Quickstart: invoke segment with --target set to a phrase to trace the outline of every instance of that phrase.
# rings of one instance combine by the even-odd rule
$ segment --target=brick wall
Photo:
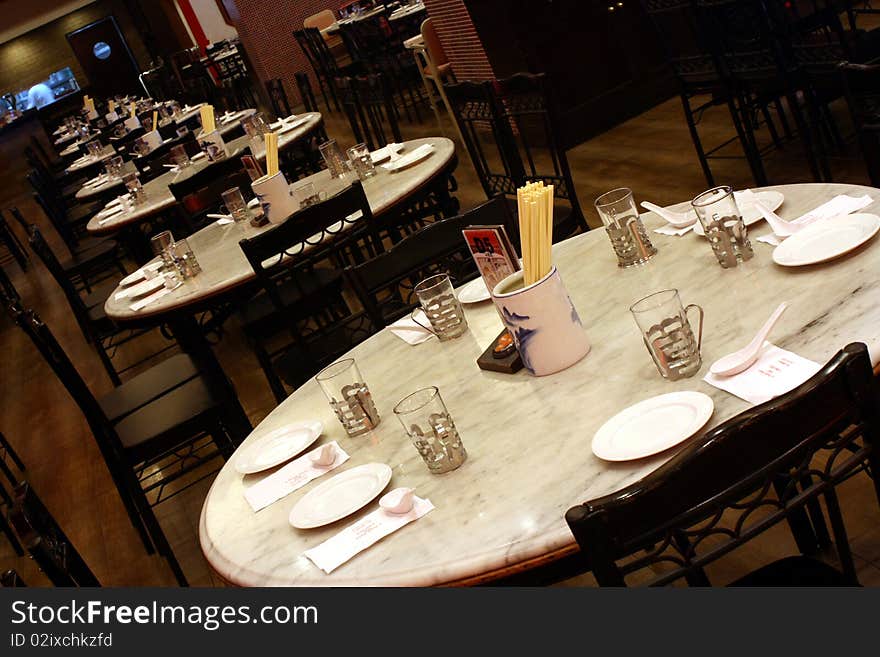
[[[483,80],[495,78],[492,67],[463,0],[424,0],[428,13],[433,19],[437,33],[458,80]]]
[[[88,81],[67,41],[65,34],[111,14],[115,16],[135,58],[143,70],[149,61],[149,56],[121,0],[100,0],[0,45],[0,93],[16,92],[48,78],[51,73],[69,65],[80,86],[86,86]]]

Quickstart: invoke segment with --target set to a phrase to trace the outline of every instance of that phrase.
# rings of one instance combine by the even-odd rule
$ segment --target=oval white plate
[[[394,172],[413,165],[423,160],[432,154],[435,150],[432,144],[423,144],[418,147],[409,153],[402,155],[399,159],[390,161],[386,164],[382,165],[388,172]],[[431,148],[426,148],[427,145]]]
[[[458,299],[460,303],[468,304],[482,302],[491,298],[490,294],[482,277],[471,281],[458,290]]]
[[[319,421],[307,421],[287,425],[271,432],[253,442],[236,457],[235,464],[236,471],[243,474],[249,474],[262,471],[276,466],[295,457],[316,441],[323,431],[323,423]]]
[[[608,420],[595,434],[592,443],[592,451],[599,458],[609,461],[625,461],[643,458],[665,451],[692,436],[704,426],[714,411],[713,399],[702,393],[691,391],[683,391],[664,394],[644,400],[625,409]]]
[[[141,268],[123,278],[123,279],[119,281],[119,286],[126,287],[145,279],[146,277],[145,270],[150,269],[157,272],[162,267],[162,263],[160,260],[159,262],[149,263]]]
[[[292,526],[303,529],[313,528],[329,524],[347,516],[361,508],[378,496],[391,480],[392,470],[388,465],[380,463],[370,463],[344,471],[314,488],[299,501],[290,512],[289,521]]]
[[[734,192],[738,206],[743,216],[743,221],[747,227],[762,220],[763,216],[760,212],[753,204],[743,201],[738,192]],[[755,196],[771,211],[775,211],[784,203],[784,195],[778,191],[768,190],[754,192]],[[694,226],[694,233],[704,237],[704,231],[701,223],[698,220]]]
[[[165,280],[163,276],[158,276],[151,279],[147,279],[139,283],[126,288],[118,294],[121,296],[134,299],[151,293],[165,286]]]
[[[845,254],[857,248],[872,238],[880,229],[880,219],[877,215],[865,213],[855,213],[818,221],[789,237],[773,251],[773,261],[782,266],[801,266],[824,262]]]

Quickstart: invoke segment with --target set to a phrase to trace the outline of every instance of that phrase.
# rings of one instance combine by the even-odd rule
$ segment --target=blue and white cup
[[[510,331],[525,368],[537,376],[549,375],[567,368],[579,361],[590,351],[591,346],[578,315],[562,282],[555,265],[547,275],[529,286],[523,287],[524,272],[520,271],[510,275],[498,283],[492,291],[492,297],[506,328]]]
[[[223,159],[227,156],[226,146],[224,141],[218,130],[216,129],[207,133],[202,132],[197,136],[197,141],[201,149],[210,161],[215,161]]]
[[[141,124],[137,116],[131,116],[124,120],[123,124],[129,132],[136,129],[141,127]]]
[[[280,171],[270,176],[264,175],[251,183],[252,190],[259,200],[265,217],[272,223],[282,223],[291,215],[298,210],[300,206],[299,202],[295,197],[283,173]]]

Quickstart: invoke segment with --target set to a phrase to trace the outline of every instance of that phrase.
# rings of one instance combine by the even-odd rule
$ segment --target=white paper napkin
[[[371,153],[371,158],[374,164],[386,158],[390,158],[391,162],[399,158],[398,154],[403,148],[403,143],[390,143],[385,146],[376,150]]]
[[[309,482],[338,467],[347,461],[351,457],[339,446],[337,440],[328,444],[334,445],[335,459],[331,465],[327,466],[315,465],[310,458],[312,454],[316,454],[322,450],[323,444],[287,464],[282,468],[249,487],[245,491],[245,498],[255,513],[259,511],[300,488]]]
[[[415,162],[425,156],[425,155],[434,151],[434,144],[427,143],[418,147],[411,152],[396,159],[392,156],[392,161],[381,166],[388,171],[394,171]]]
[[[829,201],[791,221],[791,223],[805,225],[844,214],[849,214],[865,208],[873,202],[870,196],[864,195],[857,197],[846,195],[838,195]],[[778,246],[784,240],[771,232],[771,234],[757,238],[757,241],[769,244],[773,246]],[[749,193],[754,194],[749,190],[745,190]]]
[[[660,234],[671,236],[680,236],[685,234],[694,229],[695,224],[682,228],[677,228],[669,224],[656,229],[653,232]]]
[[[729,377],[720,377],[708,372],[704,379],[707,383],[754,404],[760,404],[789,391],[808,380],[821,368],[820,364],[778,347],[766,341],[757,361],[745,371]]]
[[[419,322],[414,321],[409,315],[389,325],[388,329],[395,335],[411,345],[417,345],[422,343],[433,337],[433,334],[429,332],[417,323],[420,322],[425,326],[430,326],[429,321],[423,310],[419,309],[414,314],[415,319]]]
[[[160,299],[172,291],[170,289],[164,287],[130,305],[131,311],[137,311]]]
[[[413,507],[407,514],[391,514],[380,508],[374,511],[317,546],[303,552],[314,564],[328,574],[360,552],[397,530],[432,511],[436,507],[428,500],[415,496]]]

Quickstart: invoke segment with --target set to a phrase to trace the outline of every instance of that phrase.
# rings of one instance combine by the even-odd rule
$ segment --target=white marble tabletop
[[[117,188],[123,186],[122,176],[132,172],[136,172],[136,166],[130,161],[123,164],[122,171],[120,176],[107,176],[106,172],[102,172],[99,176],[103,181],[97,185],[88,184],[92,181],[86,181],[74,197],[80,200],[91,198],[104,193],[111,189]]]
[[[181,171],[172,170],[144,184],[145,200],[133,207],[130,211],[115,215],[109,219],[100,219],[93,217],[86,226],[87,231],[94,234],[106,234],[115,232],[126,226],[137,223],[169,208],[176,204],[176,200],[170,191],[168,185],[174,182],[178,182],[210,165],[210,161],[202,157],[192,162],[190,166]],[[283,151],[305,136],[322,122],[321,113],[309,113],[309,122],[279,137],[279,150]],[[263,144],[254,145],[246,134],[227,143],[227,150],[232,158],[246,146],[250,146],[258,159],[265,159],[265,148]]]
[[[202,273],[153,303],[138,311],[130,310],[131,300],[115,301],[115,291],[110,295],[105,305],[105,311],[110,318],[122,321],[159,315],[216,295],[254,279],[255,274],[238,244],[241,239],[269,229],[271,225],[256,229],[245,222],[221,226],[215,223],[204,228],[187,239],[202,269]],[[414,149],[424,143],[433,143],[436,150],[432,155],[412,166],[395,173],[389,173],[379,168],[378,175],[367,180],[363,186],[373,214],[378,216],[406,198],[437,175],[447,165],[454,155],[454,143],[446,138],[428,138],[405,142],[402,154]],[[311,181],[321,195],[333,195],[348,186],[355,175],[349,173],[346,179],[330,179],[327,169],[294,183],[292,188]]]
[[[590,441],[599,427],[617,412],[643,399],[671,391],[696,390],[711,396],[716,407],[709,428],[748,408],[747,403],[702,381],[711,362],[748,341],[781,300],[790,304],[771,337],[775,344],[823,364],[849,341],[865,341],[876,364],[880,352],[880,237],[850,255],[822,265],[796,269],[777,266],[771,260],[772,247],[752,240],[755,257],[737,269],[721,270],[706,240],[692,233],[675,238],[649,233],[659,252],[647,265],[619,270],[605,230],[598,229],[555,245],[552,254],[593,347],[582,361],[555,375],[537,378],[524,371],[511,375],[479,370],[475,361],[503,327],[491,302],[464,306],[470,330],[458,339],[442,343],[432,339],[414,347],[385,330],[352,350],[382,418],[379,426],[367,436],[347,438],[315,381],[307,382],[267,416],[240,448],[286,423],[316,419],[325,423],[318,445],[334,440],[352,457],[341,469],[377,461],[393,467],[389,489],[406,485],[435,504],[436,510],[380,541],[327,576],[302,554],[376,508],[375,502],[345,519],[325,527],[301,531],[288,525],[288,513],[303,496],[333,475],[324,476],[255,514],[243,497],[243,489],[262,476],[237,474],[231,459],[218,474],[205,501],[200,520],[200,540],[205,557],[221,576],[239,585],[360,586],[434,585],[474,577],[575,545],[563,515],[570,506],[613,492],[639,479],[669,459],[676,449],[648,459],[614,464],[594,457]],[[703,365],[697,376],[677,382],[665,381],[657,372],[627,307],[647,293],[670,287],[679,288],[683,301],[704,306]],[[437,384],[470,456],[458,470],[442,475],[431,475],[391,411],[396,402],[415,389]],[[852,185],[803,184],[773,187],[786,195],[779,213],[789,220],[841,193],[868,194],[876,201],[862,212],[880,212],[880,190]],[[750,229],[752,238],[770,232],[763,221]],[[650,229],[664,223],[651,213],[644,218]]]
[[[115,155],[116,153],[112,146],[108,145],[103,148],[103,149],[100,155],[96,157],[89,155],[85,155],[75,161],[67,167],[66,172],[75,172],[91,166],[103,161]]]

